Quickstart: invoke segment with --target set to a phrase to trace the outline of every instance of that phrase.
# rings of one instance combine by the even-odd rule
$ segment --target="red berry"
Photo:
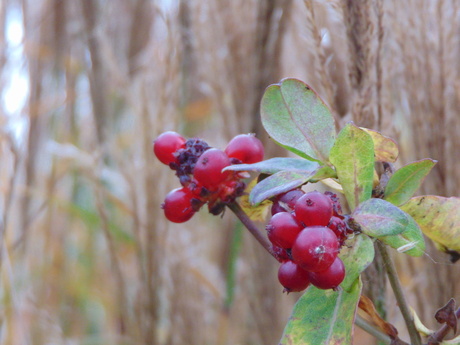
[[[318,288],[323,289],[335,289],[341,284],[344,279],[345,275],[345,267],[341,259],[337,257],[330,267],[324,271],[318,272],[308,272],[308,276],[311,283]]]
[[[262,142],[256,138],[254,134],[241,134],[236,136],[230,141],[225,149],[225,151],[229,157],[237,159],[246,164],[250,164],[258,162],[263,160],[264,152],[264,148]]]
[[[159,135],[157,139],[154,141],[153,150],[157,158],[164,164],[168,165],[176,162],[176,156],[173,154],[178,150],[185,147],[186,140],[179,134],[170,130]]]
[[[328,197],[329,197],[332,203],[333,207],[333,212],[334,216],[338,216],[341,217],[342,213],[342,209],[340,204],[340,200],[337,195],[329,191],[326,191],[324,194]]]
[[[292,256],[294,261],[301,267],[306,270],[315,272],[325,270],[332,264],[337,256],[339,247],[337,237],[331,229],[321,226],[314,226],[312,227],[308,227],[302,230],[295,241],[292,250]]]
[[[317,191],[312,191],[301,196],[296,202],[294,208],[297,220],[302,223],[306,226],[313,226],[318,225],[327,226],[332,216],[333,209],[331,200],[323,194]]]
[[[282,263],[283,262],[290,260],[289,254],[288,253],[285,249],[272,244],[271,249],[271,251],[274,255],[277,260]]]
[[[229,158],[226,153],[218,149],[213,148],[204,152],[197,161],[193,172],[194,178],[206,188],[210,190],[215,190],[218,188],[219,184],[226,180],[226,179],[232,173],[228,171],[222,172],[222,169],[231,164]]]
[[[291,261],[287,261],[282,263],[278,271],[278,277],[279,281],[284,288],[284,291],[288,292],[297,292],[305,290],[309,284],[308,276],[308,272],[299,267],[297,264]]]
[[[343,219],[336,216],[332,216],[330,220],[328,227],[335,233],[341,244],[346,240],[347,236],[347,226],[344,220]]]
[[[275,200],[272,205],[271,208],[271,214],[272,216],[278,213],[282,212],[286,212],[286,209],[282,206],[281,205],[277,200]]]
[[[293,216],[288,212],[280,212],[274,215],[273,215],[266,227],[268,233],[268,237],[271,242],[275,245],[285,249],[290,249],[302,229]]]
[[[166,217],[169,221],[176,223],[181,223],[185,222],[191,218],[201,205],[200,201],[198,200],[188,188],[177,188],[168,193],[162,206]]]

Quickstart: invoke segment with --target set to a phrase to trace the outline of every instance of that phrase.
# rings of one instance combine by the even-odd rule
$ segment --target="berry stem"
[[[242,223],[263,247],[266,251],[276,259],[276,257],[271,249],[271,245],[268,239],[262,234],[258,228],[254,223],[243,210],[237,202],[232,202],[227,205],[230,210],[235,214]]]
[[[355,324],[363,330],[373,336],[381,342],[386,345],[390,345],[392,341],[390,337],[386,334],[382,332],[378,329],[372,325],[366,320],[360,316],[358,315],[357,315],[355,320]]]
[[[416,329],[413,318],[403,292],[399,278],[393,261],[385,245],[381,242],[377,240],[377,247],[382,257],[389,281],[400,309],[410,336],[411,342],[412,345],[421,345],[421,339],[419,334]]]

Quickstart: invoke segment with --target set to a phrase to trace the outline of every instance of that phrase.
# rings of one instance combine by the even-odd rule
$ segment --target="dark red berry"
[[[294,261],[305,270],[314,272],[326,270],[334,261],[337,256],[339,250],[339,246],[337,237],[331,229],[323,226],[315,226],[311,227],[308,227],[302,230],[296,239],[292,248],[292,256]]]
[[[272,205],[271,208],[271,214],[272,216],[280,212],[286,212],[286,209],[283,207],[281,205],[277,200],[275,200]]]
[[[318,288],[323,289],[335,289],[341,284],[344,279],[345,275],[345,267],[341,259],[337,257],[330,267],[325,270],[320,272],[308,272],[308,276],[311,283]]]
[[[327,190],[324,194],[328,197],[329,197],[333,205],[333,212],[334,216],[338,216],[341,217],[342,213],[342,209],[340,204],[340,200],[337,195],[332,192],[328,191]]]
[[[332,216],[328,225],[328,226],[336,235],[339,240],[339,241],[342,246],[347,237],[347,226],[345,222],[342,218],[336,216]]]
[[[166,217],[169,221],[176,223],[181,223],[186,221],[190,219],[199,208],[201,207],[202,203],[193,194],[188,188],[177,188],[168,193],[162,206]]]
[[[274,255],[277,260],[282,263],[283,262],[290,260],[291,260],[290,255],[286,249],[282,248],[272,244],[271,249],[271,251]]]
[[[241,134],[236,136],[230,141],[225,149],[225,151],[230,158],[238,159],[241,163],[250,164],[262,161],[264,156],[264,148],[262,142],[256,138],[254,134]]]
[[[164,164],[168,165],[176,162],[176,156],[174,153],[185,146],[186,140],[181,135],[177,133],[172,131],[168,131],[163,133],[159,135],[157,139],[154,141],[153,150],[157,158]]]
[[[278,196],[278,202],[282,205],[289,211],[293,211],[297,200],[305,194],[302,190],[298,189],[294,189],[294,190],[289,191]]]
[[[288,212],[280,212],[274,215],[273,215],[266,227],[268,233],[268,237],[271,242],[275,245],[285,249],[289,249],[292,248],[294,242],[302,229],[293,216]]]
[[[193,173],[194,177],[201,185],[210,190],[215,190],[218,188],[219,184],[226,180],[228,176],[232,173],[228,171],[222,172],[222,169],[230,165],[230,159],[226,153],[218,149],[213,148],[204,152],[200,157],[196,163]]]
[[[304,290],[308,287],[309,283],[308,276],[308,272],[299,267],[297,264],[291,261],[287,261],[282,263],[278,271],[278,277],[279,281],[284,288],[284,291],[288,292],[299,292]]]
[[[294,208],[297,220],[302,223],[306,226],[313,226],[318,225],[327,226],[332,216],[333,209],[331,200],[323,194],[317,191],[312,191],[301,196],[296,202]]]

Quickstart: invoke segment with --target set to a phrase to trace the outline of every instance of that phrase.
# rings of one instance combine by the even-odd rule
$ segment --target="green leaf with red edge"
[[[411,256],[418,257],[422,256],[425,251],[425,241],[423,235],[419,226],[415,221],[410,215],[406,213],[409,222],[405,230],[401,233],[396,235],[390,236],[379,237],[379,240],[397,250],[398,252],[407,254]]]
[[[281,171],[312,171],[320,167],[319,162],[303,159],[283,157],[276,157],[256,163],[250,164],[237,164],[229,166],[223,169],[223,170],[255,172],[269,174],[274,174]]]
[[[279,144],[290,151],[304,158],[316,160],[322,162],[328,162],[329,154],[331,148],[334,142],[336,133],[334,119],[329,109],[317,94],[307,85],[301,81],[296,79],[289,78],[283,79],[280,83],[271,85],[266,89],[261,101],[261,112],[262,124],[269,135]]]
[[[337,291],[329,290],[321,290],[311,286],[306,291],[297,302],[295,306],[292,314],[286,326],[281,340],[279,345],[352,345],[353,335],[353,326],[357,305],[359,301],[362,285],[361,281],[359,278],[350,288],[348,292],[341,288]]]
[[[367,236],[362,234],[356,236],[353,238],[346,241],[346,245],[341,250],[339,256],[345,265],[346,275],[344,280],[340,286],[347,291],[349,291],[362,272],[371,264],[374,258],[375,254],[373,241]]]
[[[454,197],[449,198],[431,195],[425,195],[412,198],[400,208],[414,218],[424,234],[435,242],[442,249],[447,250],[460,251],[460,198]]]
[[[259,182],[252,190],[249,197],[249,200],[252,205],[257,205],[263,201],[274,196],[291,190],[311,180],[318,180],[331,177],[335,174],[334,170],[327,166],[323,167],[319,166],[315,169],[310,171],[281,171],[270,176]]]
[[[403,232],[409,224],[409,220],[406,213],[394,205],[385,200],[374,198],[375,199],[370,199],[360,204],[358,208],[356,208],[352,215],[353,221],[359,224],[362,232],[371,237],[377,237],[397,235]]]
[[[368,133],[372,138],[374,145],[375,157],[375,161],[386,162],[394,163],[397,159],[399,155],[399,149],[395,141],[391,138],[381,134],[381,133],[367,128],[359,127]]]
[[[340,132],[330,154],[330,161],[335,166],[338,177],[351,210],[353,210],[361,203],[371,198],[373,185],[374,169],[374,144],[371,136],[363,130],[359,128],[352,123],[348,123]]]
[[[384,198],[386,200],[397,206],[401,205],[409,200],[418,189],[425,178],[437,162],[431,159],[424,159],[406,165],[397,170],[390,178],[385,189]]]

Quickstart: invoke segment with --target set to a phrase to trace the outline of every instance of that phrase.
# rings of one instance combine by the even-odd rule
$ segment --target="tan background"
[[[230,1],[64,0],[3,0],[0,4],[0,91],[7,88],[8,72],[14,62],[6,39],[7,19],[12,10],[21,12],[25,31],[20,66],[31,82],[26,104],[17,114],[8,115],[3,107],[0,111],[2,130],[0,134],[0,181],[2,224],[0,299],[1,343],[14,344],[277,344],[297,295],[284,296],[276,278],[277,265],[245,231],[235,266],[234,300],[226,306],[230,250],[235,227],[234,217],[227,213],[222,220],[201,212],[184,225],[166,223],[159,206],[168,191],[179,186],[172,173],[152,156],[151,141],[165,129],[205,138],[211,145],[222,148],[237,133],[255,132],[267,145],[267,158],[286,153],[271,143],[261,127],[258,114],[259,101],[265,87],[284,77],[298,77],[312,86],[330,106],[340,126],[352,119],[359,125],[377,129],[397,139],[401,147],[401,164],[430,156],[440,162],[424,183],[423,193],[451,196],[460,195],[460,176],[458,159],[460,119],[460,2],[455,0],[271,1],[241,0]],[[409,301],[427,325],[435,327],[431,315],[451,297],[459,298],[459,264],[452,266],[445,255],[439,255],[429,246],[423,259],[409,259],[401,255],[395,255]],[[405,334],[391,291],[386,291],[377,269],[364,277],[368,294],[384,298],[390,320]],[[23,120],[27,129],[19,139],[13,137],[14,121]],[[360,333],[355,344],[372,343]]]

